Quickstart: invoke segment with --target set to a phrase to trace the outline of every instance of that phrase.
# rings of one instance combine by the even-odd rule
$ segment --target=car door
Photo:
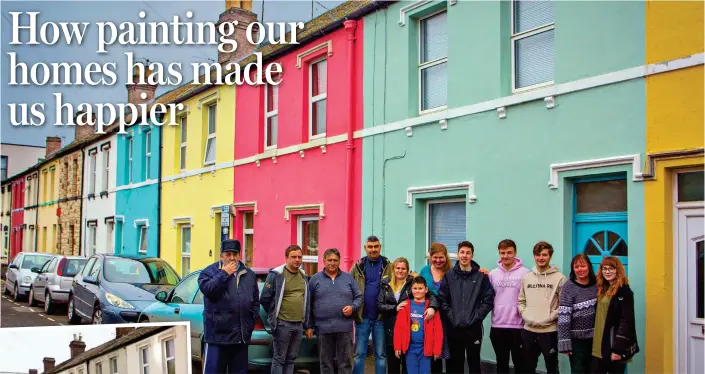
[[[200,335],[203,329],[203,305],[202,296],[199,298],[200,291],[198,285],[198,277],[201,272],[194,272],[181,281],[173,290],[169,296],[162,314],[159,320],[170,321],[189,321],[191,325],[191,330],[192,352],[200,352]]]
[[[24,255],[25,254],[21,253],[17,255],[12,263],[14,265],[18,268],[14,269],[8,269],[6,276],[6,280],[8,283],[8,287],[7,287],[10,291],[14,292],[14,288],[16,283],[19,276],[19,269]]]
[[[55,258],[45,263],[42,267],[39,274],[37,276],[33,285],[34,291],[34,295],[37,300],[43,301],[45,292],[47,285],[48,280],[50,273],[51,265],[55,263],[58,260]]]
[[[76,311],[80,314],[85,316],[89,316],[86,312],[88,308],[87,305],[87,300],[88,294],[86,291],[85,284],[82,279],[87,276],[90,272],[97,259],[96,257],[91,257],[84,268],[82,272],[76,275],[74,279],[73,287],[74,307]]]
[[[96,303],[99,299],[100,290],[100,286],[98,285],[87,283],[84,280],[83,284],[84,290],[85,311],[87,316],[91,317],[94,311],[94,307]],[[100,282],[103,259],[102,257],[96,257],[96,260],[93,266],[88,275],[88,276],[93,278]]]

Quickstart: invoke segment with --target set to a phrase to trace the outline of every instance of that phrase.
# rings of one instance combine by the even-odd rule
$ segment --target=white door
[[[676,274],[678,279],[678,330],[679,334],[677,351],[679,356],[678,373],[705,373],[705,366],[702,358],[705,351],[705,318],[704,314],[705,298],[704,294],[705,290],[704,247],[705,240],[704,225],[704,211],[702,205],[698,207],[677,208],[678,215],[677,270]]]

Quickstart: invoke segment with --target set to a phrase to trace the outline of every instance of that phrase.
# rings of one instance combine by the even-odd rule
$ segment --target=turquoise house
[[[427,263],[426,255],[430,242],[444,242],[454,258],[458,241],[469,240],[475,244],[475,261],[490,270],[498,265],[497,242],[508,237],[518,243],[518,254],[528,268],[533,267],[532,246],[545,239],[555,247],[553,261],[567,277],[572,256],[585,251],[597,265],[605,254],[619,255],[627,266],[631,286],[635,292],[637,332],[643,342],[645,325],[644,197],[641,166],[645,151],[644,2],[494,1],[445,1],[399,2],[364,18],[364,129],[355,135],[363,138],[363,205],[362,236],[377,235],[383,241],[383,254],[392,260],[404,255],[417,272]],[[494,363],[494,353],[489,340],[490,321],[487,317],[481,358]],[[644,372],[644,350],[629,365],[630,372]],[[569,361],[561,354],[559,370],[569,372]]]
[[[159,207],[161,127],[146,123],[142,123],[126,128],[127,134],[118,134],[117,145],[118,149],[117,158],[117,183],[115,235],[115,254],[119,254],[143,257],[159,257]]]

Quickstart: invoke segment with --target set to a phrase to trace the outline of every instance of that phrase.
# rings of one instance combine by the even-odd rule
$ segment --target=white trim
[[[312,139],[308,142],[295,145],[289,147],[266,150],[262,153],[247,157],[235,160],[233,164],[236,166],[240,166],[252,163],[256,163],[266,159],[271,159],[274,157],[280,157],[285,155],[297,153],[300,154],[300,151],[320,147],[322,153],[327,153],[326,146],[334,144],[347,142],[347,133],[324,138],[324,137]]]
[[[144,131],[145,145],[145,171],[144,169],[145,176],[145,180],[149,180],[150,172],[151,150],[151,136],[152,134],[151,129]]]
[[[313,61],[308,64],[309,73],[308,76],[308,82],[309,88],[307,102],[308,100],[308,137],[309,141],[321,138],[325,138],[328,127],[327,119],[328,107],[326,102],[326,110],[324,119],[325,127],[325,131],[319,134],[313,135],[313,120],[314,104],[320,101],[327,101],[328,77],[328,73],[329,69],[327,56]],[[313,66],[323,62],[325,62],[326,67],[325,72],[325,77],[326,81],[325,92],[315,96],[313,96]]]
[[[214,102],[220,101],[219,89],[218,91],[216,88],[215,92],[213,92],[202,97],[197,101],[197,107],[200,111],[203,105],[208,106]]]
[[[127,177],[128,184],[132,184],[133,180],[132,171],[133,173],[133,166],[134,144],[134,134],[132,133],[131,132],[127,138],[128,144],[128,179]]]
[[[179,117],[179,127],[180,125],[179,134],[179,139],[180,143],[179,150],[179,171],[183,171],[187,169],[181,167],[182,163],[185,167],[186,165],[185,161],[182,157],[182,148],[186,151],[188,150],[188,137],[187,133],[188,129],[188,119],[186,115]],[[186,134],[186,140],[184,143],[184,134]]]
[[[245,202],[233,203],[231,204],[232,208],[232,214],[233,216],[237,216],[237,208],[244,207],[250,207],[250,206],[254,207],[253,211],[254,215],[258,214],[257,206],[257,202],[255,201],[251,201],[253,202]]]
[[[207,120],[205,125],[207,128],[207,134],[206,141],[204,149],[204,155],[203,162],[204,166],[207,166],[216,164],[217,156],[217,147],[214,151],[213,160],[208,161],[207,158],[209,149],[208,146],[210,141],[212,141],[211,146],[214,147],[216,146],[217,138],[217,103],[215,104],[208,103],[207,108]],[[210,131],[210,112],[211,114],[210,107],[215,107],[214,111],[214,115],[213,124],[214,130],[212,134]]]
[[[302,66],[302,62],[304,57],[308,56],[322,49],[327,49],[326,56],[330,58],[333,54],[332,45],[332,40],[327,41],[297,55],[297,59],[296,66],[299,70]]]
[[[135,228],[137,228],[139,226],[144,226],[148,228],[149,228],[149,220],[147,219],[137,219],[133,221],[134,227]]]
[[[500,107],[508,107],[546,98],[550,96],[556,96],[627,81],[652,75],[695,66],[703,65],[705,58],[705,53],[699,53],[679,59],[634,67],[573,81],[547,87],[474,104],[427,114],[398,121],[357,130],[354,135],[356,139],[405,129],[409,126],[419,126],[437,122],[443,119],[447,120],[495,110]]]
[[[450,191],[454,190],[467,189],[467,199],[469,204],[475,203],[477,198],[476,199],[474,188],[474,182],[461,182],[457,183],[445,184],[419,187],[409,187],[407,191],[405,204],[410,208],[413,206],[413,194],[440,192]]]
[[[174,217],[172,220],[172,227],[176,227],[178,223],[178,225],[186,224],[190,226],[194,226],[193,219],[191,216],[181,216],[179,217]]]
[[[271,118],[276,117],[277,123],[277,135],[278,133],[278,111],[279,85],[264,84],[264,91],[265,89],[264,96],[264,149],[267,150],[276,149],[277,147],[276,140],[273,145],[269,146],[267,144],[271,135],[268,131],[268,120]],[[269,90],[276,90],[276,96],[275,109],[269,112],[267,111],[269,102],[268,97]]]
[[[533,90],[544,87],[550,86],[556,83],[554,79],[546,82],[542,82],[534,85],[518,88],[515,86],[516,82],[516,68],[515,63],[516,59],[515,50],[515,42],[517,41],[534,35],[552,30],[555,30],[555,15],[552,23],[547,24],[528,30],[517,33],[514,32],[515,13],[514,9],[516,0],[510,0],[510,41],[511,81],[512,93],[519,93]],[[554,45],[554,52],[555,50],[555,43]]]
[[[446,29],[448,32],[447,15],[447,9],[444,8],[418,19],[419,24],[418,31],[417,47],[418,51],[417,67],[418,73],[417,81],[418,85],[418,110],[420,115],[430,113],[447,109],[447,96],[446,99],[446,104],[441,106],[427,109],[423,109],[423,100],[422,77],[422,71],[439,65],[446,64],[446,70],[448,67],[448,61],[447,50],[446,52],[446,56],[435,60],[422,62],[422,23],[426,20],[442,13],[446,13]],[[411,136],[408,130],[407,132],[407,136]],[[445,74],[449,73],[447,69]],[[446,92],[446,97],[448,93]]]
[[[149,226],[150,225],[146,224],[144,225],[140,225],[139,228],[138,239],[139,237],[138,244],[138,253],[145,254],[148,250],[148,246],[147,249],[143,251],[142,249],[143,239],[146,241],[148,240],[148,230]],[[144,237],[142,235],[143,229],[145,234]],[[137,228],[137,225],[135,225],[135,228]]]
[[[195,176],[211,172],[211,173],[222,169],[233,168],[233,161],[229,161],[223,163],[212,165],[206,167],[195,169],[177,174],[163,177],[162,180],[164,182],[173,181],[179,179],[184,179],[188,177]]]
[[[466,200],[455,198],[443,199],[439,199],[429,200],[425,202],[425,231],[426,235],[425,240],[425,244],[426,248],[430,248],[430,211],[429,206],[432,204],[437,204],[459,202],[463,202]],[[452,260],[457,260],[457,251],[451,253],[452,249],[448,249],[448,257]],[[466,217],[466,231],[467,229],[467,215]],[[426,260],[428,264],[428,256],[426,256]]]
[[[400,18],[398,24],[402,27],[406,25],[407,13],[408,13],[421,7],[431,2],[431,0],[419,0],[415,2],[405,6],[400,9]]]
[[[550,189],[557,189],[559,186],[559,182],[558,173],[561,172],[573,170],[581,170],[620,165],[632,164],[633,174],[633,178],[632,179],[634,182],[643,181],[643,173],[641,170],[641,158],[639,154],[633,154],[635,155],[630,155],[584,160],[572,162],[553,164],[550,165],[550,177],[548,185]]]
[[[324,203],[317,204],[295,205],[285,206],[285,213],[284,217],[287,222],[290,218],[290,212],[292,211],[309,210],[318,209],[319,213],[318,215],[319,219],[323,219],[325,215],[324,214]]]
[[[308,215],[310,216],[302,216],[297,218],[297,244],[303,249],[304,245],[303,244],[303,237],[302,222],[319,222],[319,235],[320,233],[320,219],[323,217],[317,217]],[[311,263],[318,264],[319,256],[305,255],[302,258],[302,263]],[[319,237],[320,240],[320,234]]]
[[[143,187],[149,185],[155,184],[159,182],[158,179],[150,179],[152,180],[147,180],[142,182],[136,183],[120,186],[115,187],[113,191],[117,191],[133,189]]]

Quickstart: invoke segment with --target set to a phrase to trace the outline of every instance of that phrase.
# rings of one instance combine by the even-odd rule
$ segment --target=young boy
[[[418,276],[413,279],[411,289],[413,300],[402,307],[398,312],[394,330],[394,348],[396,357],[400,357],[402,353],[406,355],[407,374],[430,374],[431,358],[435,360],[440,357],[443,343],[443,331],[439,314],[435,314],[430,320],[424,320],[424,314],[429,305],[427,281],[422,277]]]

